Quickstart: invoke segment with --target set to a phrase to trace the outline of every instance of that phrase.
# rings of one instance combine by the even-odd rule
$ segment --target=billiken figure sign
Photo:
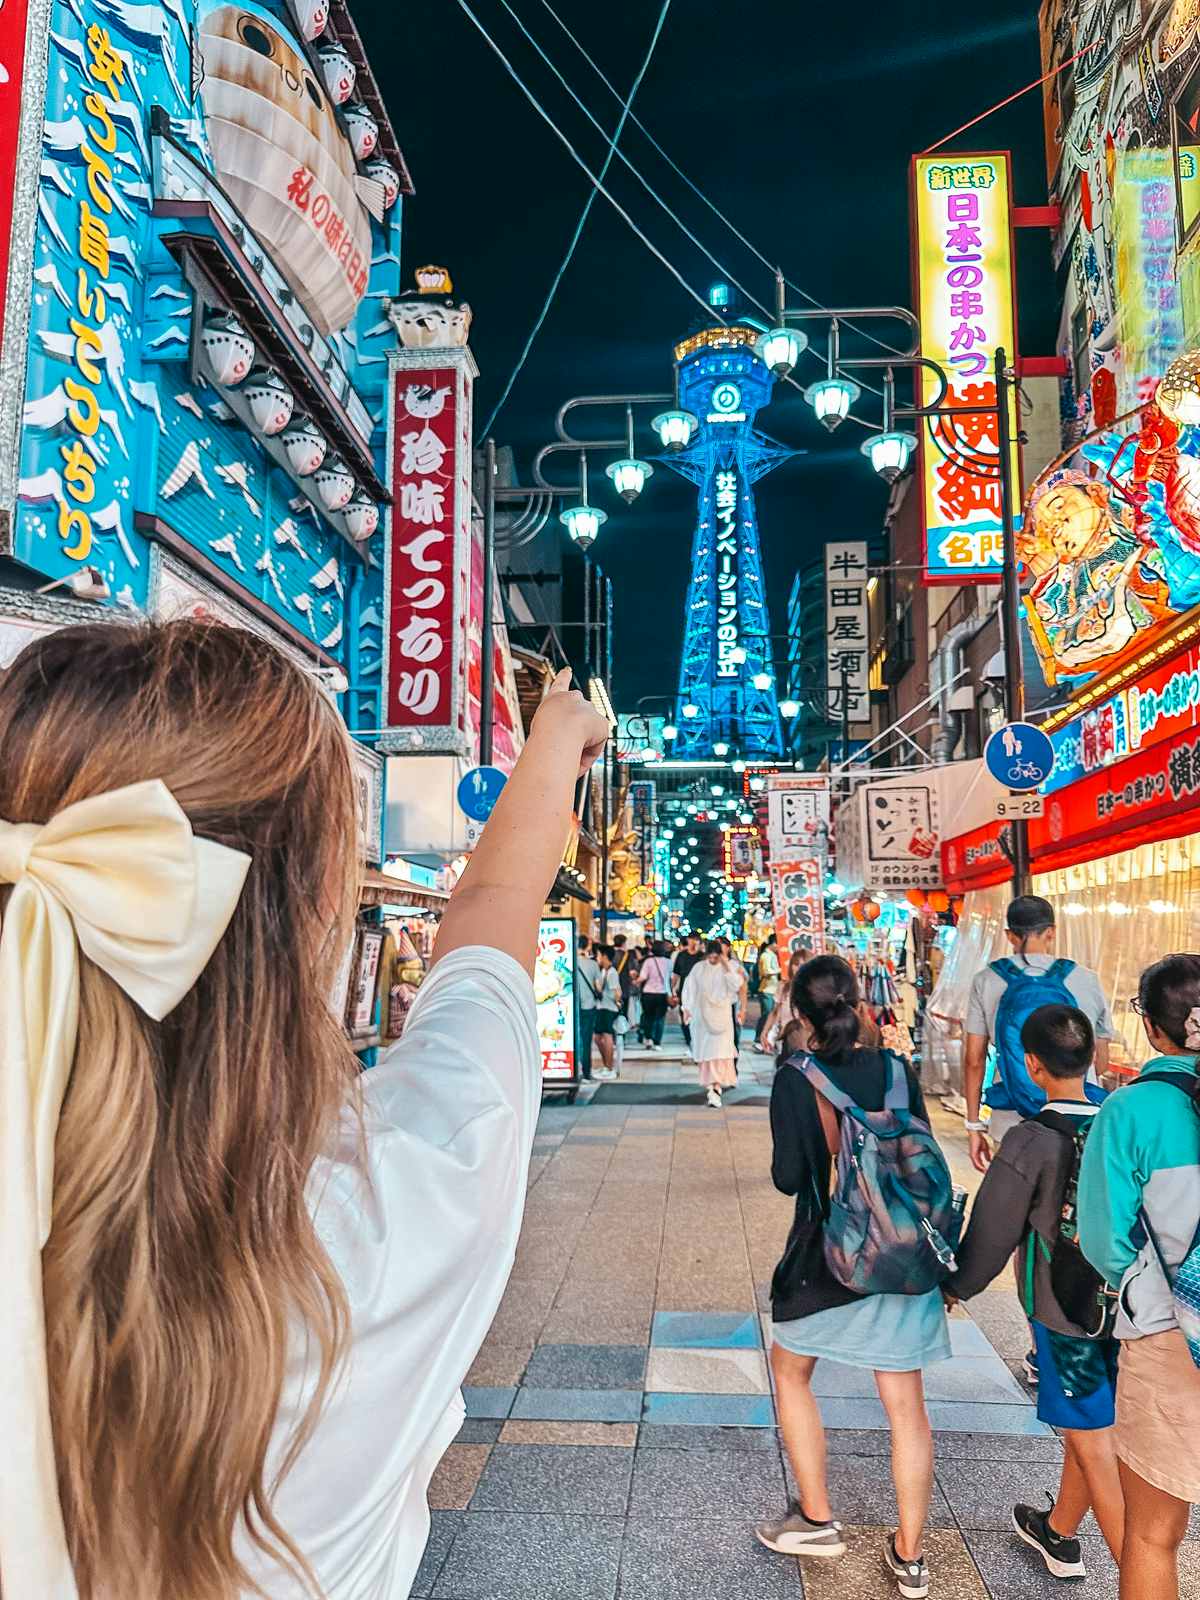
[[[392,357],[393,391],[389,448],[392,503],[386,564],[385,731],[380,747],[391,752],[469,753],[466,683],[471,553],[471,434],[474,363],[466,348],[434,351],[401,351]]]

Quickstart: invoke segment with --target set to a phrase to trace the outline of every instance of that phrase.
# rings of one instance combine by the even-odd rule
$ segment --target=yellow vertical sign
[[[994,359],[997,348],[1003,348],[1010,363],[1016,360],[1010,173],[1007,153],[917,157],[912,164],[914,258],[922,355],[941,366],[948,378],[947,406],[996,405]],[[997,416],[965,413],[921,422],[919,468],[926,542],[926,581],[938,583],[997,582],[1004,561]],[[1014,400],[1012,423],[1012,477],[1014,512],[1020,512],[1020,465]],[[921,371],[922,404],[934,404],[940,388],[935,373]]]

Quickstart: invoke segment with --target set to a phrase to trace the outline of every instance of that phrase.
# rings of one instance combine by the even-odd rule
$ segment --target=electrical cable
[[[688,282],[668,258],[654,244],[593,172],[571,142],[521,78],[512,64],[473,11],[467,0],[456,1],[501,63],[506,72],[598,191],[617,212],[654,257],[665,267],[692,299],[699,304],[706,314],[726,326],[725,321]]]
[[[768,317],[773,317],[773,312],[734,277],[723,264],[688,227],[640,171],[624,151],[615,150],[616,156],[688,239],[745,298],[747,302]],[[512,19],[521,33],[573,101],[597,130],[604,133],[602,125],[519,16],[508,0],[500,0],[500,4]],[[628,101],[624,109],[629,112]],[[630,113],[630,120],[637,120]],[[605,78],[606,86],[612,87]]]
[[[686,185],[713,213],[743,246],[747,249],[773,274],[777,267],[720,209],[665,149],[637,115],[632,114],[630,119],[660,156]],[[548,0],[541,0],[542,5],[611,94],[620,99],[620,93],[568,25],[558,14]],[[883,349],[898,355],[903,354],[899,349],[855,324],[847,323],[845,325]],[[823,311],[831,311],[823,303],[785,276],[785,283],[812,306]],[[859,380],[860,386],[878,394],[874,387]],[[811,352],[819,360],[816,351]]]
[[[540,312],[529,332],[516,364],[478,437],[487,438],[510,395],[543,326],[584,231],[599,188],[593,185],[588,191],[583,207],[564,256],[552,281]],[[592,124],[608,139],[608,147],[599,171],[599,184],[603,183],[618,151],[618,144],[631,112],[632,105],[652,60],[664,27],[671,0],[664,0],[642,64],[622,105],[620,116],[610,138],[599,121],[588,112]],[[503,0],[504,5],[520,29],[548,63],[552,66],[510,6]]]

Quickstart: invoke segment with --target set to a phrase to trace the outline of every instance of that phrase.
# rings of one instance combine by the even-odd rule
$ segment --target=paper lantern
[[[350,538],[356,542],[360,542],[370,537],[377,529],[379,522],[379,507],[363,493],[359,491],[342,510],[340,514],[343,527]]]
[[[379,133],[379,124],[364,104],[356,102],[345,107],[344,118],[352,149],[357,160],[361,162],[373,155],[378,145]]]
[[[326,89],[335,104],[340,105],[348,101],[356,84],[356,68],[354,62],[340,43],[335,41],[320,48],[317,52]]]
[[[327,512],[333,513],[340,510],[348,504],[356,488],[355,480],[341,456],[327,456],[313,476],[313,481],[322,504]]]
[[[281,432],[291,420],[294,408],[294,395],[277,371],[270,368],[260,367],[253,370],[243,386],[242,392],[248,403],[256,427],[268,438]]]
[[[943,890],[934,890],[928,894],[928,904],[933,911],[939,914],[945,913],[950,907],[950,896]]]
[[[866,923],[866,918],[862,901],[854,901],[849,904],[849,910],[851,918],[854,922],[860,925]]]
[[[927,903],[927,896],[925,891],[915,888],[906,891],[906,899],[913,908],[919,910],[924,909]]]
[[[881,908],[879,904],[872,900],[868,900],[862,903],[862,909],[864,920],[868,923],[873,923],[878,919],[881,914]]]
[[[961,916],[964,908],[964,899],[960,896],[956,896],[951,899],[950,909],[956,918]]]
[[[297,477],[308,477],[321,466],[327,452],[328,444],[323,434],[307,416],[295,417],[281,436],[290,467]]]
[[[225,312],[216,312],[205,319],[201,335],[201,343],[212,376],[217,384],[228,387],[236,385],[246,378],[251,369],[255,353],[254,343],[240,323],[233,315]]]

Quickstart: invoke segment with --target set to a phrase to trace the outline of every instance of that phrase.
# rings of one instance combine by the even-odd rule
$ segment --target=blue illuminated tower
[[[753,484],[793,453],[754,429],[755,414],[770,401],[774,378],[755,353],[756,329],[736,325],[703,330],[676,346],[679,402],[699,423],[687,447],[666,458],[669,465],[698,485],[699,501],[687,603],[680,677],[677,755],[690,758],[712,756],[714,743],[725,743],[747,761],[771,760],[783,754],[783,738],[771,654],[769,609],[765,590]]]

